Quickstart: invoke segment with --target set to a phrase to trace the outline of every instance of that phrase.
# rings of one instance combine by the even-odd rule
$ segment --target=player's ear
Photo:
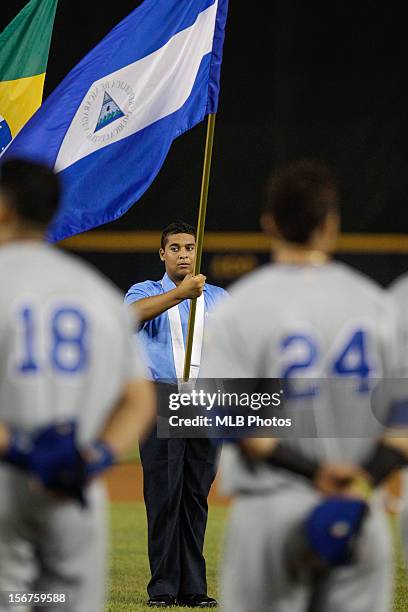
[[[320,225],[315,232],[315,236],[321,245],[321,249],[328,253],[332,253],[335,249],[340,231],[340,217],[339,213],[336,209],[332,209],[327,214]]]
[[[165,261],[164,250],[165,249],[161,248],[159,250],[159,256],[161,260],[161,261]]]
[[[260,225],[263,232],[267,235],[275,238],[279,236],[279,233],[274,219],[271,213],[265,211],[261,214],[260,221]]]
[[[322,230],[326,233],[334,238],[337,236],[340,230],[340,216],[337,210],[333,209],[328,211],[328,212],[322,223]]]
[[[339,211],[337,209],[333,209],[328,213],[327,218],[327,224],[328,222],[332,233],[333,234],[337,235],[336,236],[340,233],[341,219]]]

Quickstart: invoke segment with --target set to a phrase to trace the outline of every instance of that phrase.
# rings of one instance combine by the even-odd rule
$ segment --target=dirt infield
[[[143,501],[143,478],[142,469],[140,464],[130,463],[116,466],[109,471],[105,478],[110,498],[113,501]],[[229,503],[229,499],[219,494],[217,478],[212,487],[209,498],[209,502],[212,503],[225,505]]]
[[[143,501],[143,477],[141,465],[136,463],[125,463],[117,466],[111,469],[105,477],[110,499],[113,501]],[[398,514],[400,510],[400,501],[402,493],[401,478],[399,473],[390,480],[386,489],[385,501],[386,507],[391,514]],[[209,495],[209,503],[227,505],[230,503],[230,499],[220,494],[219,489],[219,480],[216,478]]]

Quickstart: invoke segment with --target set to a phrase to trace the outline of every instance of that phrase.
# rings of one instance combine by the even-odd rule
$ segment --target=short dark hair
[[[1,164],[0,171],[0,188],[5,194],[21,219],[37,225],[47,226],[57,210],[60,196],[60,187],[59,180],[53,170],[46,166],[41,164],[19,159],[10,159]]]
[[[176,220],[164,228],[162,233],[161,240],[161,247],[164,251],[168,236],[175,234],[185,233],[186,234],[190,234],[196,237],[196,229],[189,224],[181,220]]]
[[[339,193],[336,179],[330,168],[320,161],[312,160],[300,160],[285,164],[272,174],[267,186],[265,211],[272,215],[279,233],[284,240],[295,243],[306,244],[315,230],[320,226],[330,211],[337,211],[339,206]]]

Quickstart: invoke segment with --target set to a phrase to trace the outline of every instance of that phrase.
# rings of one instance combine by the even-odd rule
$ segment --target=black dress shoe
[[[170,607],[175,605],[176,603],[176,599],[174,596],[166,594],[162,594],[164,595],[153,596],[147,601],[147,605],[150,607]]]
[[[188,595],[181,595],[177,597],[177,605],[184,607],[189,607],[210,608],[214,608],[218,606],[217,600],[206,595],[196,594],[192,594]]]

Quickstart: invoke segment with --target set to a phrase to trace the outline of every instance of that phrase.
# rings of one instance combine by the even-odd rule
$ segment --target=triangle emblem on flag
[[[94,133],[95,133],[125,115],[119,106],[105,90],[102,106]]]

